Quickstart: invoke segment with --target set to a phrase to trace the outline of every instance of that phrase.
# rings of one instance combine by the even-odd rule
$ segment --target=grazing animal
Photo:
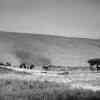
[[[49,70],[51,66],[49,65],[44,65],[43,68],[45,70]]]
[[[22,68],[26,69],[27,67],[25,63],[22,63],[22,65],[21,63],[19,67]]]
[[[34,64],[31,64],[30,67],[30,69],[33,69],[35,67]]]
[[[100,58],[96,58],[88,60],[89,66],[90,64],[90,69],[93,70],[93,66],[97,65],[96,66],[96,69],[97,71],[100,70]]]

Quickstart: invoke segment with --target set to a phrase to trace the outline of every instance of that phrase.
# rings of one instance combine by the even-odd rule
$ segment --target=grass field
[[[35,64],[36,66],[40,66],[48,64],[61,66],[65,66],[65,69],[61,69],[67,71],[70,73],[62,74],[48,73],[33,73],[31,74],[23,72],[19,72],[6,69],[0,69],[0,100],[100,100],[100,73],[95,71],[93,72],[89,70],[87,61],[91,58],[99,58],[100,56],[100,40],[96,40],[80,38],[71,38],[55,36],[44,35],[34,34],[20,34],[13,32],[0,32],[0,62],[10,62],[12,66],[18,65],[23,62],[27,64]]]
[[[13,32],[1,32],[0,30],[0,62],[7,61],[14,65],[18,64],[22,62],[24,62],[28,64],[32,63],[38,66],[45,65],[45,64],[49,64],[65,66],[86,66],[88,65],[87,61],[91,58],[99,58],[100,56],[100,40],[96,40],[81,38],[71,38],[56,36],[45,35],[33,34],[24,34]]]
[[[84,70],[83,72],[81,69],[82,69],[81,67],[80,72],[78,68],[76,71],[71,71],[69,74],[65,75],[60,75],[54,76],[46,74],[48,75],[29,74],[16,72],[15,72],[8,70],[7,71],[2,69],[1,73],[0,74],[0,100],[100,100],[100,80],[100,73],[93,72]],[[68,81],[69,80],[71,81]]]
[[[100,98],[100,91],[96,91],[81,89],[83,88],[78,89],[78,88],[71,89],[70,86],[63,85],[55,83],[51,82],[53,83],[49,82],[31,81],[14,80],[0,80],[0,92],[1,90],[0,96],[0,100],[99,100]]]

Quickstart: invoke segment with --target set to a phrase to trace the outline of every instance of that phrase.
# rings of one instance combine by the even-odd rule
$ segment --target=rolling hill
[[[0,61],[6,62],[7,61],[11,62],[14,65],[18,65],[22,62],[28,63],[26,64],[32,63],[38,66],[45,64],[50,64],[66,66],[86,66],[88,65],[87,61],[88,59],[96,57],[97,58],[99,57],[100,59],[100,40],[95,40],[83,38],[71,38],[56,36],[47,35],[33,34],[28,34],[12,32],[2,32],[1,30],[0,35]]]

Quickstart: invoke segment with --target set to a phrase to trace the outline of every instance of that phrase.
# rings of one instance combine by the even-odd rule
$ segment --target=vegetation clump
[[[93,70],[94,69],[93,66],[96,66],[96,69],[97,71],[100,70],[100,58],[92,58],[94,59],[89,59],[88,62],[90,66],[90,69]]]

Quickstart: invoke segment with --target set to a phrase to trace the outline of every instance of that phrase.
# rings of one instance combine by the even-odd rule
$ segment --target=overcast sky
[[[100,0],[0,0],[0,30],[12,31],[25,32],[29,32],[45,34],[52,34],[68,36],[80,37],[95,38],[100,38]]]

